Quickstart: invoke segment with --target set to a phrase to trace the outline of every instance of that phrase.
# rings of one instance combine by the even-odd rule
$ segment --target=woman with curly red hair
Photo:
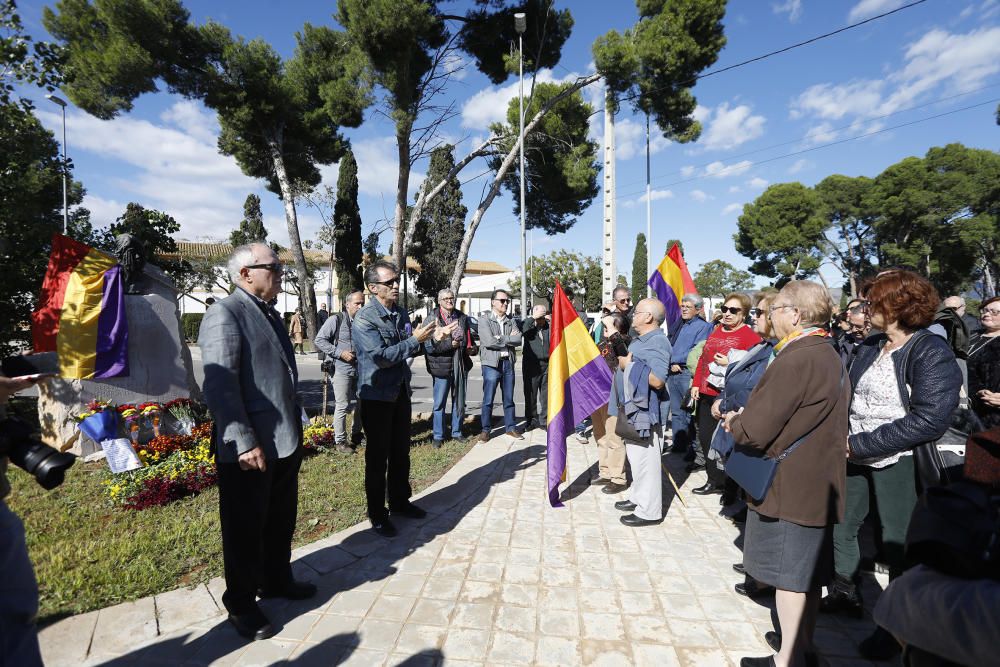
[[[958,405],[962,376],[954,355],[946,340],[927,331],[941,302],[937,291],[926,279],[908,270],[892,270],[881,273],[867,289],[868,310],[872,326],[883,333],[869,337],[861,346],[850,369],[853,394],[847,452],[846,506],[844,520],[834,528],[834,562],[836,575],[828,596],[822,601],[821,610],[828,612],[845,612],[860,618],[864,612],[856,584],[860,560],[857,534],[869,511],[869,493],[874,494],[882,529],[882,538],[891,580],[900,575],[903,567],[903,547],[909,519],[917,499],[917,480],[912,453],[916,446],[937,440],[945,432]],[[888,633],[879,628],[858,649],[868,659],[889,659],[899,647]]]

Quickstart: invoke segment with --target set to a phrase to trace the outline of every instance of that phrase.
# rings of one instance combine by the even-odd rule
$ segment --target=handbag
[[[726,475],[732,479],[752,498],[759,503],[763,501],[772,484],[780,463],[805,442],[810,435],[822,424],[836,406],[835,402],[829,410],[811,429],[775,458],[768,457],[761,453],[737,445],[727,460],[725,466]],[[838,391],[838,395],[843,387],[845,372],[842,367]]]
[[[624,404],[618,400],[618,419],[616,420],[615,433],[624,440],[628,440],[630,443],[641,446],[648,446],[652,444],[652,434],[646,437],[642,437],[625,416],[625,411]]]

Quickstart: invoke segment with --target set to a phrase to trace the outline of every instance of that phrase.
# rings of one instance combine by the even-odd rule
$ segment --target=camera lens
[[[75,457],[71,454],[60,452],[38,441],[28,440],[13,447],[8,454],[12,463],[34,476],[36,480],[44,489],[51,490],[64,482],[65,472],[75,461]]]

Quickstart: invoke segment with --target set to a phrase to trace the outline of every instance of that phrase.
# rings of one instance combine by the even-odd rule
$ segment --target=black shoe
[[[390,512],[391,514],[413,519],[421,519],[427,517],[427,512],[419,507],[409,502],[407,505],[396,508],[390,508]]]
[[[764,657],[746,657],[741,659],[740,663],[740,667],[774,667],[775,663],[772,656],[768,656]]]
[[[723,489],[709,482],[692,490],[692,494],[698,495],[723,494]]]
[[[741,524],[746,522],[748,507],[744,507],[739,511],[728,518],[734,523]]]
[[[435,439],[432,442],[433,448],[437,449],[441,448],[443,444],[443,440],[439,440]]]
[[[752,599],[774,595],[775,591],[775,587],[760,583],[747,575],[743,583],[734,585],[734,589],[736,593]]]
[[[864,614],[863,601],[855,584],[850,579],[835,575],[834,579],[830,586],[828,595],[821,599],[819,609],[822,613],[844,614],[857,619],[863,618]]]
[[[602,490],[603,493],[611,495],[612,494],[616,494],[627,489],[627,485],[619,484],[611,482],[604,486]]]
[[[685,468],[686,472],[691,473],[706,469],[705,468],[705,463],[690,462]]]
[[[732,566],[733,570],[741,575],[745,575],[745,569],[743,563],[734,563]]]
[[[313,583],[292,581],[285,585],[277,588],[262,588],[258,590],[258,597],[263,599],[274,598],[282,598],[292,600],[303,600],[311,598],[315,596],[317,592],[317,588]]]
[[[901,652],[901,647],[889,632],[880,627],[876,627],[875,632],[860,643],[858,647],[858,651],[862,657],[875,661],[886,661],[892,659]]]
[[[688,448],[684,455],[683,460],[687,463],[691,463],[696,461],[697,457],[696,453],[692,449]]]
[[[776,653],[781,651],[782,636],[781,633],[774,631],[769,631],[764,634],[764,639],[768,646],[773,649]]]
[[[637,506],[636,504],[628,500],[619,501],[614,504],[615,509],[622,511],[632,512]]]
[[[476,438],[477,442],[483,443],[487,443],[490,439],[490,435],[488,431],[482,431]]]
[[[630,514],[620,517],[620,522],[626,526],[635,527],[639,527],[660,524],[661,520],[642,519],[633,514]]]
[[[735,491],[725,490],[722,494],[719,501],[721,506],[726,507],[733,504],[737,501],[737,495]]]
[[[228,617],[229,622],[233,625],[240,636],[256,641],[268,639],[276,634],[276,631],[269,621],[259,609],[255,609],[243,614],[236,614],[230,613]]]
[[[398,533],[393,524],[392,524],[388,518],[380,520],[372,520],[372,529],[379,535],[386,538],[394,538]]]

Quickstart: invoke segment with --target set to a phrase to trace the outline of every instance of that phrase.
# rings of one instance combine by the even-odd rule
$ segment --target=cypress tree
[[[230,233],[230,242],[234,247],[258,241],[264,242],[267,238],[267,231],[263,223],[262,214],[260,206],[262,200],[256,195],[251,193],[246,198],[244,205],[244,216],[237,229]]]
[[[462,192],[457,178],[452,178],[440,193],[424,208],[414,233],[415,247],[411,247],[410,254],[420,263],[421,271],[415,278],[415,284],[420,292],[435,299],[439,290],[449,286],[464,234],[467,209],[462,203]],[[440,183],[454,166],[454,146],[447,145],[436,148],[432,153],[427,179],[429,186]]]
[[[337,196],[334,209],[335,266],[338,280],[339,292],[343,297],[351,291],[363,289],[361,221],[360,210],[358,203],[358,169],[356,159],[351,150],[347,150],[339,165],[337,188]]]
[[[647,244],[645,235],[642,232],[637,235],[632,265],[632,280],[631,293],[633,302],[638,302],[641,298],[645,298],[647,287],[646,282],[649,274],[647,256]]]

